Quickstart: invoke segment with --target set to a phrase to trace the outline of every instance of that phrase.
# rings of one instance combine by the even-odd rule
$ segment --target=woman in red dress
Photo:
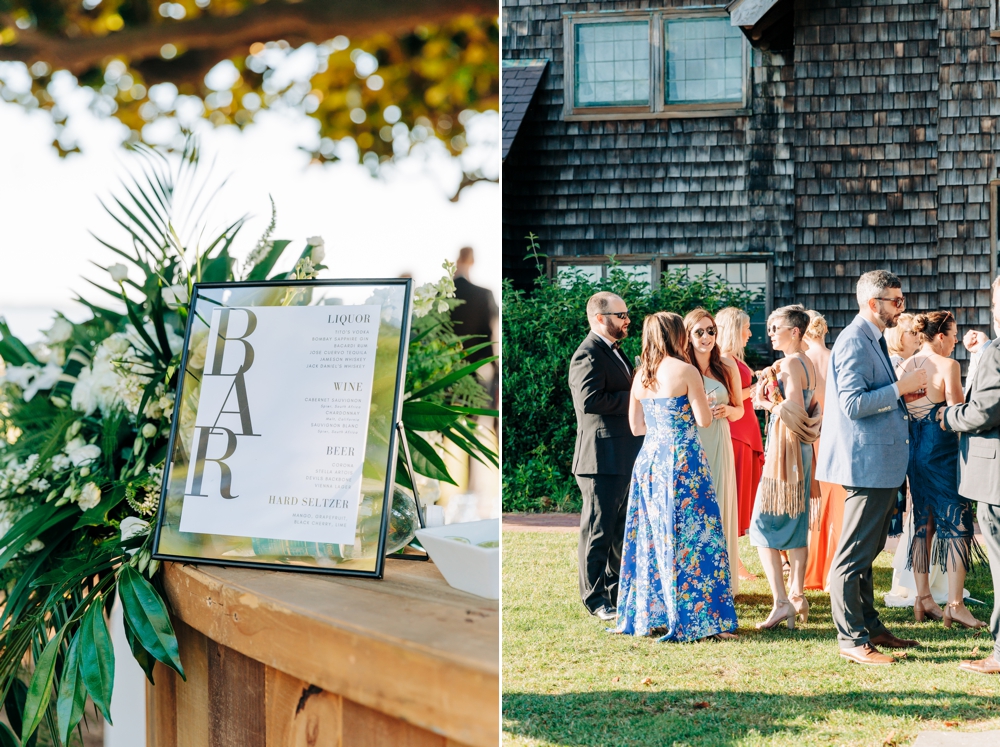
[[[833,557],[837,549],[842,526],[846,490],[842,486],[820,481],[820,500],[811,502],[808,556],[804,589],[810,590],[825,590]],[[814,311],[810,311],[811,322],[805,334],[806,355],[814,365],[818,377],[814,396],[825,411],[825,385],[831,352],[825,343],[828,327],[824,317]],[[814,444],[814,451],[818,454],[821,437]]]
[[[753,510],[753,505],[761,475],[764,458],[763,444],[759,423],[750,402],[753,374],[744,361],[744,351],[751,334],[749,317],[743,310],[731,307],[719,311],[715,318],[718,329],[717,343],[724,358],[728,357],[736,363],[740,371],[742,394],[744,401],[744,414],[741,419],[730,424],[730,429],[734,451],[738,500],[738,528],[741,536],[747,533]],[[747,571],[740,560],[739,573],[741,578],[750,579],[756,578]]]

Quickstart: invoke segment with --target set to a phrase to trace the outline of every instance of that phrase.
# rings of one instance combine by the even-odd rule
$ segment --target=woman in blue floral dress
[[[734,639],[737,622],[731,587],[726,541],[708,463],[696,427],[710,424],[713,418],[700,372],[685,358],[686,334],[680,316],[661,311],[646,318],[643,327],[643,348],[630,399],[630,422],[634,435],[645,435],[645,441],[634,467],[628,503],[619,592],[617,632],[643,636],[659,633],[662,640],[688,641],[710,637]]]

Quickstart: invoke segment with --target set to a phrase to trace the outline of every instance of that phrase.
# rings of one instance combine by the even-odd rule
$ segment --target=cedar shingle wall
[[[997,45],[989,40],[989,0],[950,0],[942,3],[939,20],[939,122],[937,143],[938,157],[938,251],[937,258],[939,305],[954,310],[961,326],[976,325],[985,330],[990,329],[990,298],[989,181],[996,177],[994,153],[1000,144],[997,134],[997,117],[1000,113],[997,84],[1000,74]]]
[[[504,242],[508,265],[523,254],[524,236],[530,230],[538,234],[544,252],[563,255],[627,253],[731,253],[757,249],[789,251],[792,234],[790,148],[787,95],[791,93],[791,69],[780,60],[755,74],[755,87],[765,98],[758,111],[756,96],[753,116],[691,119],[578,122],[562,122],[563,88],[563,13],[652,7],[649,2],[558,3],[525,5],[505,0],[503,11],[504,59],[546,58],[551,61],[531,112],[504,166]],[[750,134],[751,127],[777,128],[757,135]],[[703,5],[697,2],[666,2],[664,6]]]
[[[797,0],[795,7],[795,192],[796,300],[825,314],[832,333],[846,325],[858,311],[853,289],[861,272],[884,267],[900,274],[911,309],[937,308],[936,246],[937,238],[937,0],[900,4],[887,0],[866,0],[863,7],[830,0]]]

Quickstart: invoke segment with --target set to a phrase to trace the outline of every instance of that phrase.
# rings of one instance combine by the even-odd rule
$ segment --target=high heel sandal
[[[960,619],[956,618],[952,615],[952,610],[964,605],[964,603],[948,603],[945,608],[943,615],[943,623],[945,628],[951,628],[953,622],[965,628],[970,628],[974,629],[979,628],[986,627],[987,623],[977,619],[969,612],[974,622],[971,624],[965,622]]]
[[[914,607],[914,617],[916,622],[924,622],[926,616],[936,620],[943,620],[944,614],[941,610],[934,608],[929,609],[924,606],[924,600],[930,599],[933,601],[932,595],[918,595],[915,600]]]
[[[773,618],[770,617],[766,620],[756,624],[756,628],[760,630],[772,629],[777,627],[783,620],[789,630],[794,630],[796,612],[794,607],[786,600],[778,605],[773,609],[771,614],[773,615],[783,607],[786,608],[784,614]]]
[[[789,600],[792,605],[798,619],[803,625],[807,623],[810,605],[808,601],[803,594],[793,594],[789,596]]]

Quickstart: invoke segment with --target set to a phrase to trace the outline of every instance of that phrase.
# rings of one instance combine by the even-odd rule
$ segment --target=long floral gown
[[[732,593],[726,543],[710,472],[687,395],[641,400],[647,429],[643,447],[635,463],[629,495],[622,559],[616,632],[644,636],[658,629],[666,631],[661,640],[688,641],[737,630],[737,620]]]

